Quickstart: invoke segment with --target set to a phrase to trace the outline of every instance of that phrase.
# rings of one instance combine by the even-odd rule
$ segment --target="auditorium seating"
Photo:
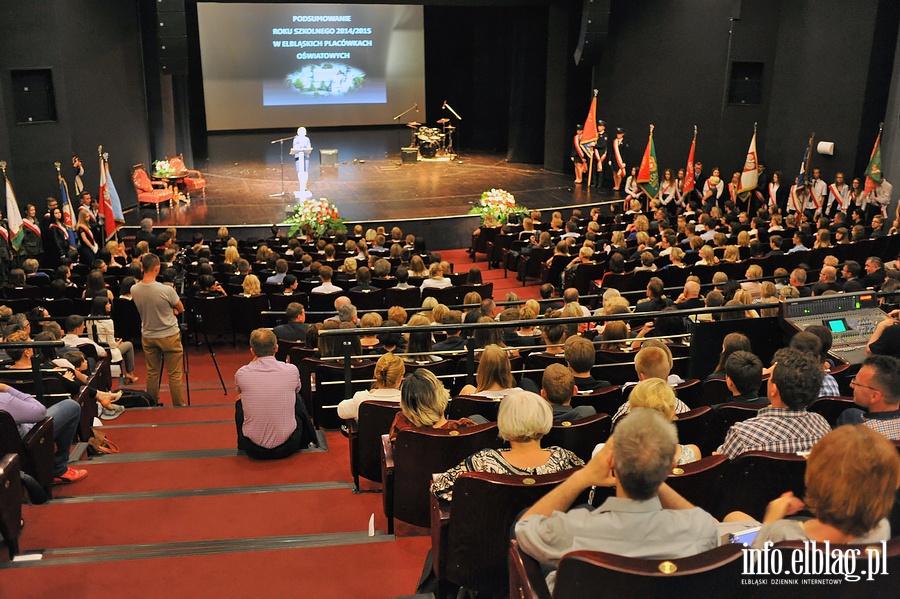
[[[510,542],[510,530],[520,512],[529,507],[569,476],[574,470],[545,475],[525,476],[470,472],[462,473],[453,484],[453,502],[442,501],[431,495],[431,527],[433,570],[439,581],[447,581],[483,596],[500,597],[508,596],[508,550]]]
[[[720,519],[732,511],[741,511],[762,522],[767,504],[787,491],[792,491],[796,497],[803,497],[805,493],[805,479],[806,459],[796,454],[759,451],[750,451],[737,456],[729,465],[723,481],[722,496],[718,508],[712,515]]]
[[[8,412],[0,410],[0,455],[13,454],[19,456],[19,465],[22,471],[33,477],[46,493],[49,498],[52,494],[51,485],[53,480],[54,462],[54,435],[52,418],[45,418],[33,426],[24,437],[20,437],[17,427],[13,418]],[[21,492],[19,497],[21,501]]]
[[[717,508],[721,497],[723,480],[729,462],[727,457],[723,455],[709,455],[694,462],[676,466],[667,480],[667,484],[693,505],[700,507],[711,513]]]
[[[24,524],[22,517],[22,502],[23,494],[20,470],[20,456],[13,453],[0,454],[0,534],[7,548],[10,561],[19,553],[19,545],[18,540]]]
[[[381,457],[381,436],[387,434],[400,408],[399,402],[375,401],[370,400],[360,403],[357,419],[347,419],[351,470],[356,491],[360,490],[360,478],[382,483]]]
[[[350,395],[345,394],[345,368],[343,362],[325,361],[314,358],[306,358],[296,364],[300,373],[301,393],[308,411],[312,418],[316,428],[334,429],[340,427],[341,421],[337,416],[336,407],[341,400],[351,396],[357,391],[369,389],[374,375],[375,361],[360,361],[350,365],[350,379],[354,381]],[[296,352],[298,347],[291,351]],[[315,384],[313,389],[313,379]]]
[[[470,396],[460,395],[453,398],[450,402],[448,409],[447,418],[453,420],[470,417],[475,414],[482,416],[489,422],[496,422],[501,398],[488,398],[476,396]]]
[[[814,400],[808,407],[806,411],[822,415],[829,423],[833,428],[837,426],[837,421],[843,412],[847,409],[853,408],[862,409],[857,406],[852,397],[821,397]]]
[[[393,445],[387,435],[382,436],[382,472],[384,513],[388,521],[388,534],[394,534],[394,518],[415,526],[424,527],[430,526],[430,482],[433,474],[446,471],[477,451],[490,447],[498,447],[496,422],[453,430],[439,429],[407,429],[399,431]]]
[[[576,420],[556,422],[552,425],[550,432],[541,439],[542,447],[558,446],[573,452],[586,463],[590,460],[596,444],[605,442],[610,437],[611,421],[610,415],[603,413],[599,413],[588,417]]]
[[[742,574],[743,555],[742,546],[730,544],[711,549],[696,555],[681,558],[659,559],[645,559],[625,557],[598,551],[576,551],[568,554],[559,562],[553,596],[568,599],[596,598],[598,589],[615,589],[617,598],[645,599],[649,597],[697,597],[708,596],[712,589],[733,589]]]

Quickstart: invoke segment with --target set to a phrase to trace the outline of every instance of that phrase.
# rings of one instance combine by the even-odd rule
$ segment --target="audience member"
[[[715,520],[708,513],[690,504],[665,483],[674,464],[677,441],[675,426],[656,410],[638,409],[619,425],[610,439],[583,469],[577,471],[524,513],[514,528],[521,549],[546,566],[555,567],[565,554],[577,550],[601,550],[629,557],[652,558],[673,558],[693,555],[715,547],[718,543]],[[570,510],[574,500],[591,486],[616,486],[616,494],[595,509],[580,506]],[[551,590],[555,581],[555,570],[546,577]]]
[[[550,403],[554,422],[572,421],[591,416],[597,413],[592,406],[583,406],[571,407],[571,399],[578,391],[571,371],[561,364],[550,364],[545,369],[542,378],[541,396]]]
[[[722,445],[718,448],[717,453],[724,454],[732,459],[742,453],[755,450],[785,452],[808,452],[818,440],[830,431],[830,425],[821,415],[807,412],[806,407],[817,398],[824,373],[820,364],[816,359],[795,349],[784,348],[775,353],[772,374],[768,381],[767,394],[771,406],[761,409],[756,417],[737,423],[730,428]]]
[[[854,402],[866,411],[854,408],[847,409],[840,415],[837,425],[853,424],[863,424],[892,440],[900,440],[900,359],[892,356],[874,355],[868,357],[850,384],[853,390]]]

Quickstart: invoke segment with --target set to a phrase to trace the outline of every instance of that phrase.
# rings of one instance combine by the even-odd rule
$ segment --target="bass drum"
[[[423,158],[433,158],[436,156],[438,145],[436,142],[429,141],[419,144],[419,152]]]

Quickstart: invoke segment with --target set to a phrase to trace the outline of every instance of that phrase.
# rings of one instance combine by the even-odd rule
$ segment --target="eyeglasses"
[[[869,389],[876,391],[881,392],[881,390],[874,387],[868,385],[864,385],[857,382],[856,377],[854,377],[849,383],[851,387],[861,387]]]

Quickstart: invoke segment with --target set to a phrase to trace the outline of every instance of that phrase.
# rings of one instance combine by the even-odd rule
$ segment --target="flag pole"
[[[646,207],[645,212],[649,214],[650,210],[650,205],[651,199],[647,193],[645,191],[645,196],[647,196],[646,203]],[[654,124],[650,124],[649,129],[650,129],[649,136],[652,143],[653,132],[654,128]]]
[[[592,181],[594,150],[596,146],[598,140],[595,140],[593,145],[590,149],[589,165],[588,174],[587,187],[590,191]],[[595,101],[598,95],[598,89],[594,89],[593,92],[592,102],[596,102]],[[595,122],[596,120],[596,112],[594,115]]]

